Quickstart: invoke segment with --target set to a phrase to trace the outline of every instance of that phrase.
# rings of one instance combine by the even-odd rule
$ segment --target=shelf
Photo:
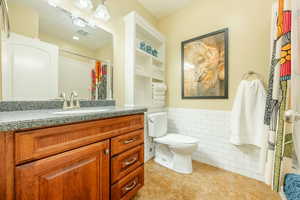
[[[156,31],[154,30],[149,26],[145,26],[145,24],[137,22],[136,30],[137,34],[157,45],[162,45],[164,44],[164,40],[162,35]]]
[[[154,66],[151,66],[150,71],[145,70],[145,67],[144,67],[137,65],[135,69],[135,73],[136,75],[145,77],[154,79],[160,81],[164,81],[164,71],[158,67]],[[159,74],[160,71],[161,74]],[[158,70],[159,72],[157,72]]]
[[[165,38],[159,31],[135,12],[132,12],[124,17],[125,23],[125,47],[126,51],[125,62],[125,71],[132,71],[135,73],[125,73],[125,103],[131,105],[142,105],[153,110],[162,110],[165,106],[153,105],[153,101],[152,97],[153,93],[152,83],[165,83]],[[143,41],[158,51],[158,57],[153,56],[151,52],[149,53],[140,49],[140,42]]]
[[[151,74],[145,73],[147,72],[136,71],[135,73],[136,75],[148,78],[152,78]]]
[[[153,60],[151,61],[157,62],[161,64],[163,64],[163,61],[162,61],[158,58],[142,50],[138,48],[136,48],[137,55],[147,58],[151,58]]]

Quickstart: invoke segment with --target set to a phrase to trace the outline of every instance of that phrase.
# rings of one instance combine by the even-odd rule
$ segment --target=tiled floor
[[[192,175],[182,175],[172,171],[157,164],[153,161],[149,161],[145,166],[145,185],[143,188],[133,200],[280,200],[279,195],[271,191],[271,189],[266,185],[258,181],[244,177],[243,176],[226,171],[204,164],[196,162],[193,163],[194,171]]]

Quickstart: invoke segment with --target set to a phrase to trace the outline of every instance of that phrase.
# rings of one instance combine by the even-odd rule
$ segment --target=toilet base
[[[191,174],[193,170],[192,169],[192,160],[191,155],[181,155],[177,153],[172,152],[168,146],[163,144],[156,144],[156,149],[154,161],[159,164],[170,169],[179,173],[186,174]]]

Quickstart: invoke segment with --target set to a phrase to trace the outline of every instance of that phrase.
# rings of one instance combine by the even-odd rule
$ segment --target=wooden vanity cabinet
[[[16,200],[23,200],[38,199],[41,200],[64,200],[79,199],[94,200],[109,199],[109,175],[110,157],[106,150],[109,150],[109,140],[90,145],[47,158],[43,159],[16,167],[15,173],[16,183]]]
[[[134,115],[68,125],[43,129],[29,130],[24,132],[6,133],[0,133],[0,153],[8,153],[6,154],[0,154],[0,160],[4,161],[0,166],[0,179],[0,200],[69,200],[73,199],[80,200],[128,200],[132,198],[144,184],[144,149],[143,145],[144,141],[144,114]]]

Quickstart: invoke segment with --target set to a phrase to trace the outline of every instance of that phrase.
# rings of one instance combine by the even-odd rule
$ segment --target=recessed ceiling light
[[[86,26],[86,22],[82,19],[77,17],[75,18],[73,18],[73,24],[79,27],[85,28],[84,27]]]
[[[79,37],[77,36],[73,36],[74,41],[75,40],[79,40]]]
[[[91,0],[75,0],[75,6],[81,9],[86,9],[90,10],[93,9],[93,4]]]

